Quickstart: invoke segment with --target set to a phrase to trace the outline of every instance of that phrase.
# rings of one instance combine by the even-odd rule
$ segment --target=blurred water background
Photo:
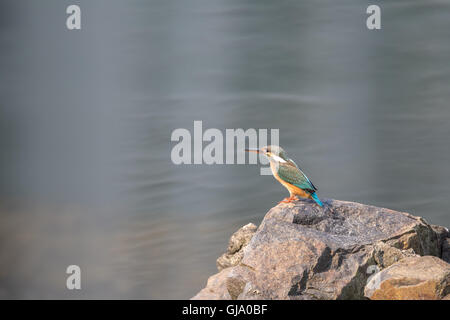
[[[450,4],[446,1],[331,1],[244,1],[230,0],[156,1],[132,0],[60,1],[2,0],[0,10],[0,298],[125,298],[180,299],[192,297],[216,270],[215,259],[225,250],[229,236],[248,221],[258,225],[265,213],[288,193],[271,177],[259,175],[258,165],[174,165],[170,160],[172,130],[179,128],[193,129],[193,120],[202,120],[204,128],[279,128],[281,144],[318,187],[320,197],[354,201],[405,211],[424,217],[429,223],[450,226],[450,62]],[[382,31],[368,31],[365,25],[367,5],[378,4],[382,7]],[[82,31],[68,31],[65,26],[67,5],[79,4],[82,11]],[[67,291],[65,268],[72,263],[82,267],[82,290]]]

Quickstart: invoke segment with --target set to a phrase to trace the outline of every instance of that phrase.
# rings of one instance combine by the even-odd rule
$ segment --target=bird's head
[[[280,147],[275,145],[270,145],[268,146],[263,147],[260,149],[246,149],[246,151],[251,152],[256,152],[262,154],[263,154],[269,158],[269,160],[272,160],[278,162],[285,162],[289,161],[289,159],[286,152]]]

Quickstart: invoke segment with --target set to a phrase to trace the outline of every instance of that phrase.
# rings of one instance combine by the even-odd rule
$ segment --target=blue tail
[[[311,194],[312,197],[315,202],[321,207],[323,207],[323,203],[321,201],[318,197],[316,193]]]

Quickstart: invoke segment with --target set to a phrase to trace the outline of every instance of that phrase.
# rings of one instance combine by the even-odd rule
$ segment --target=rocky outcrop
[[[432,227],[421,218],[402,212],[357,203],[334,200],[326,200],[323,209],[309,200],[302,200],[287,204],[280,204],[269,211],[258,228],[253,225],[244,226],[231,237],[227,252],[217,260],[217,265],[220,272],[209,279],[206,287],[192,299],[366,299],[364,288],[381,270],[387,270],[407,259],[416,259],[422,256],[442,256],[445,244],[448,239],[445,228]],[[446,289],[434,297],[442,297]],[[375,294],[367,292],[371,296]]]

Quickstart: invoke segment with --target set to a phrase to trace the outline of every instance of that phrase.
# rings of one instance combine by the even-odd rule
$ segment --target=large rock
[[[443,298],[450,293],[450,264],[436,257],[428,256],[418,256],[405,258],[376,274],[371,278],[365,289],[365,295],[369,298],[375,300],[435,300]]]
[[[396,263],[406,257],[440,254],[437,232],[421,218],[402,212],[355,203],[335,200],[327,200],[323,209],[307,199],[288,204],[280,204],[269,211],[247,245],[241,245],[233,254],[240,252],[237,259],[228,259],[226,263],[218,263],[219,269],[225,268],[218,274],[211,277],[204,289],[192,299],[363,299],[365,286],[369,277],[373,273]]]

